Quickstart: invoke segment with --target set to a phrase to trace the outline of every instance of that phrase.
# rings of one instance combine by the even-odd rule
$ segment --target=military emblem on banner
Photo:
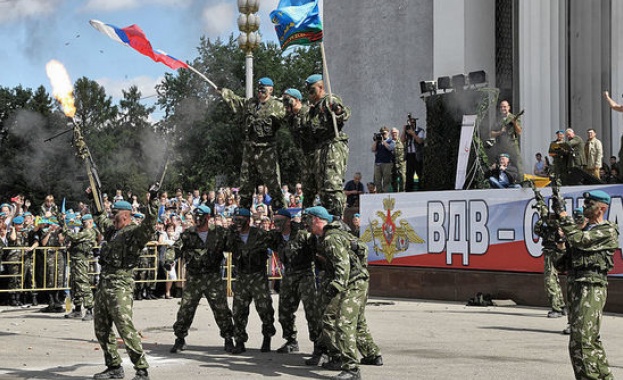
[[[377,211],[376,214],[380,220],[377,219],[371,220],[368,227],[364,232],[360,239],[367,243],[372,242],[374,251],[377,255],[381,252],[390,264],[396,253],[406,251],[411,243],[420,244],[424,243],[423,238],[419,237],[406,219],[398,219],[403,213],[399,210],[394,211],[396,199],[389,196],[383,200],[383,207],[385,211]]]

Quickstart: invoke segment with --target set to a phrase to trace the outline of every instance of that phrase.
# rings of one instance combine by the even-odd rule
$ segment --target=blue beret
[[[263,77],[258,80],[258,85],[269,86],[273,87],[274,86],[274,82],[268,77]]]
[[[0,204],[0,208],[5,207],[10,207],[8,208],[12,207],[7,203],[2,203],[4,204]]]
[[[132,211],[132,206],[129,202],[121,200],[116,202],[115,202],[112,207],[113,210],[125,210]]]
[[[325,207],[319,206],[313,206],[315,207],[311,207],[304,210],[304,214],[315,216],[326,221],[331,222],[333,221],[333,215],[329,214]]]
[[[232,215],[236,216],[251,217],[251,214],[249,209],[239,207],[234,210],[234,214]]]
[[[15,224],[23,224],[24,222],[24,218],[22,216],[18,216],[14,218],[13,217],[12,223]]]
[[[276,215],[279,215],[284,216],[290,218],[292,218],[292,214],[285,208],[279,208],[281,209],[277,210]]]
[[[499,156],[499,157],[503,157],[510,158],[509,154],[505,153],[501,153]]]
[[[564,134],[564,130],[559,130],[555,132],[557,133],[555,134]]]
[[[310,85],[322,80],[323,78],[321,74],[312,74],[314,75],[310,75],[305,81],[306,85]]]
[[[208,206],[202,205],[201,205],[197,207],[194,212],[197,215],[209,215],[211,214],[211,210]]]
[[[355,213],[353,216],[353,218],[360,218],[360,214],[359,213]]]
[[[145,216],[141,213],[134,213],[132,216],[135,218],[143,219]]]
[[[598,202],[604,203],[609,205],[611,200],[611,197],[605,192],[601,190],[595,190],[588,192],[584,193],[584,198],[594,200]]]
[[[93,218],[91,214],[86,214],[84,215],[83,215],[81,219],[82,221],[93,220]]]
[[[292,88],[289,88],[283,92],[285,93],[283,94],[288,95],[299,100],[302,100],[302,95],[300,91],[296,89]]]
[[[28,212],[24,212],[23,215],[24,216],[32,216],[32,213]]]

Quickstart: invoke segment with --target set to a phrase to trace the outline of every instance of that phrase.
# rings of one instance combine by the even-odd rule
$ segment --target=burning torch
[[[88,146],[84,140],[80,126],[75,118],[76,108],[74,103],[73,86],[66,70],[62,64],[56,60],[52,60],[46,64],[46,71],[51,83],[53,91],[52,95],[58,100],[62,107],[64,113],[68,118],[68,122],[73,131],[73,145],[76,150],[76,156],[80,158],[85,164],[92,194],[96,213],[100,214],[104,211],[102,194],[101,189],[101,182],[97,172],[97,168],[90,153]]]

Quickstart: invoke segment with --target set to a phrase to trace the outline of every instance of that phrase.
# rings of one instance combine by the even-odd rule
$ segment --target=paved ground
[[[545,309],[520,307],[468,307],[463,304],[407,300],[370,299],[367,310],[367,318],[376,341],[382,349],[385,365],[381,367],[362,366],[363,379],[573,379],[567,352],[568,337],[559,333],[565,326],[565,319],[547,319]],[[152,379],[203,379],[208,378],[231,379],[264,378],[298,379],[307,378],[325,379],[336,373],[321,369],[305,367],[302,362],[311,349],[311,343],[305,340],[306,334],[300,334],[301,354],[260,353],[259,348],[261,342],[259,318],[253,309],[250,317],[248,350],[243,356],[233,356],[225,353],[212,316],[203,300],[187,342],[189,349],[179,354],[169,354],[169,349],[174,339],[171,326],[174,321],[178,299],[168,300],[140,301],[135,303],[135,323],[142,333]],[[0,308],[0,379],[51,379],[68,380],[89,378],[103,369],[103,356],[94,337],[92,323],[64,319],[62,314],[47,314],[38,312],[39,308]],[[623,316],[607,315],[603,319],[602,335],[615,378],[623,377]],[[123,350],[126,379],[131,379],[134,372],[126,354]],[[273,342],[273,348],[280,346],[282,341],[278,334]],[[302,314],[298,314],[299,329],[303,331]]]

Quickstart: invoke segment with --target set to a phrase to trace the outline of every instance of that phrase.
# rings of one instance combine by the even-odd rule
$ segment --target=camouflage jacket
[[[224,258],[223,252],[225,251],[226,237],[226,232],[224,228],[219,225],[209,229],[205,244],[194,226],[184,231],[174,245],[175,253],[176,258],[183,258],[186,266],[187,271],[191,274],[216,273],[220,271],[222,262]]]
[[[66,242],[70,243],[69,251],[72,256],[77,255],[91,256],[93,247],[97,246],[97,239],[98,235],[97,231],[93,228],[88,229],[84,229],[78,232],[73,232],[69,231],[65,226],[63,229],[63,233],[66,239]]]
[[[145,218],[140,225],[131,223],[120,230],[116,230],[112,222],[104,212],[96,217],[96,224],[103,230],[104,240],[101,247],[99,261],[101,268],[101,275],[116,275],[128,278],[132,278],[132,269],[139,265],[142,251],[145,246],[151,239],[155,231],[158,204],[157,200],[151,200],[150,204],[145,214]]]
[[[236,231],[229,231],[227,245],[227,250],[232,252],[233,263],[239,273],[247,274],[256,273],[267,273],[268,248],[276,248],[277,241],[275,235],[255,227],[250,227],[248,238],[246,243],[240,238],[240,234]]]
[[[541,217],[535,224],[533,229],[535,234],[542,238],[542,246],[547,249],[556,249],[556,242],[558,238],[558,222],[549,220],[546,218]]]
[[[278,130],[284,124],[285,118],[285,110],[282,103],[278,99],[271,97],[263,104],[256,98],[247,99],[236,95],[230,89],[223,89],[222,96],[224,100],[232,110],[234,114],[239,115],[243,130],[244,139],[254,144],[271,145],[275,144],[275,138]]]
[[[607,272],[612,269],[614,265],[613,256],[614,252],[619,246],[618,239],[619,233],[617,224],[607,221],[594,225],[588,225],[580,230],[569,215],[560,221],[561,227],[566,236],[569,247],[569,272],[575,281],[579,281],[593,283],[607,284]]]
[[[314,105],[300,111],[299,115],[301,127],[304,130],[305,142],[309,141],[313,146],[317,147],[332,141],[343,141],[348,139],[348,136],[342,132],[345,122],[350,118],[350,109],[343,104],[341,99],[336,96],[332,96],[333,104],[341,107],[343,111],[341,115],[336,115],[337,128],[340,136],[336,137],[331,114],[329,107],[329,99],[328,95]]]
[[[405,162],[406,158],[405,153],[405,147],[402,141],[398,140],[395,140],[395,147],[393,152],[394,158],[394,166],[398,168],[405,166]]]
[[[285,273],[289,273],[313,271],[313,267],[315,252],[310,242],[311,234],[304,229],[300,228],[300,225],[292,223],[293,227],[291,231],[289,240],[284,240],[280,232],[273,231],[278,237],[280,243],[276,249],[280,260],[284,267]]]
[[[319,242],[320,250],[319,254],[325,257],[325,271],[326,283],[340,291],[346,290],[349,284],[361,279],[369,279],[369,274],[366,267],[367,263],[360,257],[359,252],[355,252],[353,243],[357,244],[359,240],[348,232],[343,230],[339,222],[334,222],[325,226],[324,235]],[[361,256],[366,256],[366,252],[361,252]]]

